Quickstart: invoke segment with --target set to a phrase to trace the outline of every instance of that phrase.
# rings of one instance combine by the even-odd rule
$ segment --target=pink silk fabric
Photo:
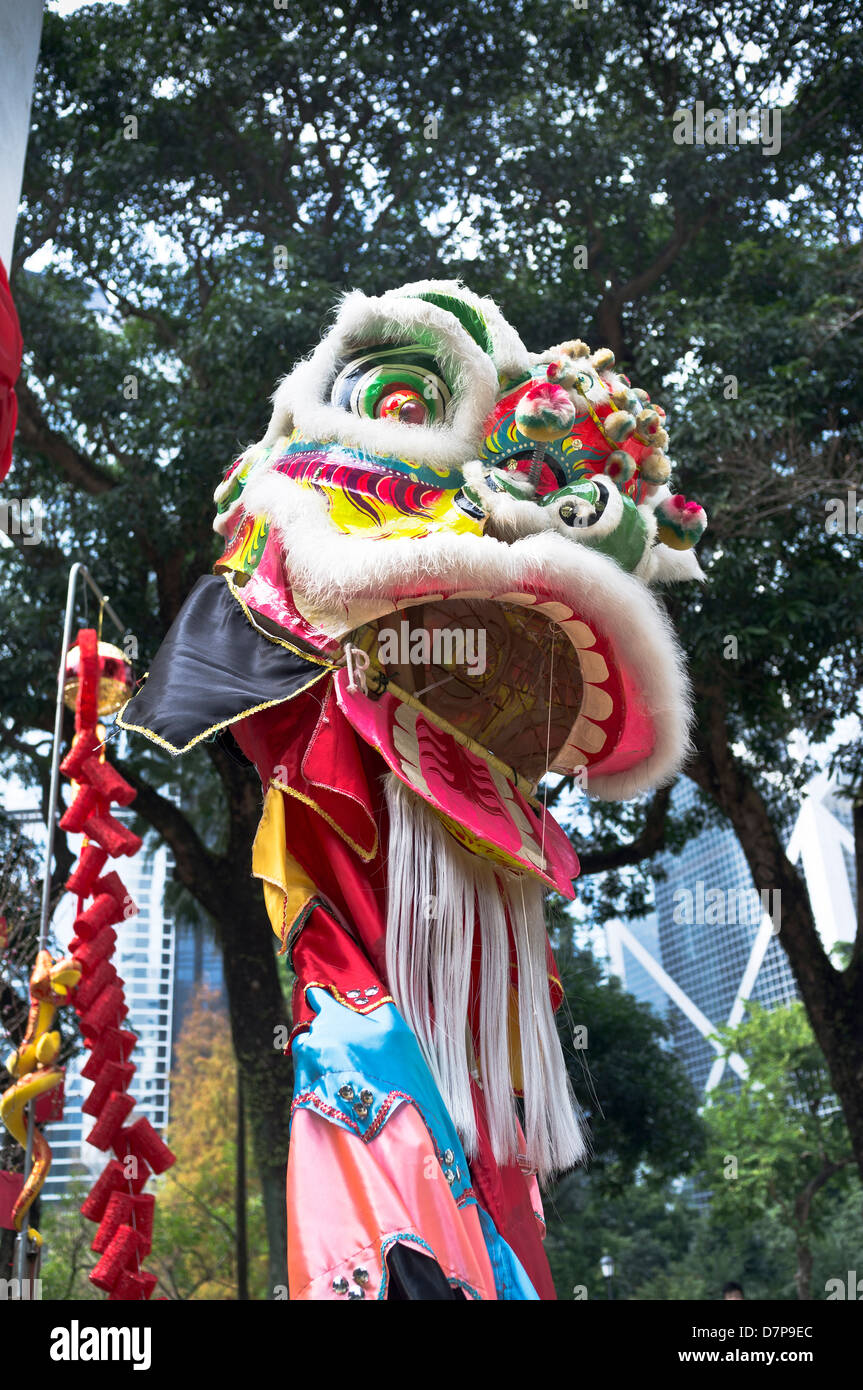
[[[370,1144],[311,1111],[300,1108],[294,1113],[287,1174],[289,1295],[292,1300],[332,1300],[348,1296],[332,1286],[343,1278],[355,1293],[362,1287],[365,1298],[386,1298],[385,1252],[399,1240],[435,1259],[450,1282],[458,1285],[469,1299],[496,1300],[494,1277],[475,1205],[456,1206],[427,1129],[413,1104],[402,1104]],[[356,1283],[356,1270],[367,1272],[367,1282]]]

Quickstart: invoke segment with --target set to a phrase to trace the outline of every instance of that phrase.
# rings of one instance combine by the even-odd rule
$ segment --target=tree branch
[[[582,876],[633,865],[658,853],[665,847],[667,816],[671,794],[671,785],[657,789],[648,807],[643,828],[637,839],[627,844],[619,845],[607,850],[599,850],[578,855]]]
[[[18,437],[21,444],[36,451],[54,464],[67,479],[86,492],[95,495],[102,495],[116,486],[116,479],[98,465],[87,453],[72,446],[64,436],[47,423],[38,400],[23,378],[19,378],[15,388],[19,406],[18,423]]]

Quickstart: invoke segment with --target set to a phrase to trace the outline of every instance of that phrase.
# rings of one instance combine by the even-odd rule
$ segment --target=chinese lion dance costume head
[[[273,925],[295,973],[292,1046],[296,1080],[288,1174],[290,1288],[292,1298],[552,1298],[537,1182],[582,1160],[587,1150],[553,1016],[563,999],[544,925],[542,900],[549,888],[571,899],[579,864],[568,839],[544,808],[540,784],[548,773],[575,775],[591,796],[633,797],[675,775],[688,748],[689,700],[680,651],[653,585],[702,577],[692,549],[706,525],[702,508],[670,492],[665,413],[616,369],[613,355],[573,340],[530,353],[494,303],[453,282],[424,281],[375,297],[348,293],[323,341],[277,387],[268,431],[230,467],[215,495],[224,554],[193,591],[120,722],[177,752],[227,730],[261,775],[265,801],[253,857]]]

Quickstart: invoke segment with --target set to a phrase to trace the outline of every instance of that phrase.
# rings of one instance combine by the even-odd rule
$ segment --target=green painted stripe
[[[467,332],[489,357],[494,357],[492,338],[483,315],[466,302],[451,295],[428,291],[411,296],[431,303],[455,316]]]

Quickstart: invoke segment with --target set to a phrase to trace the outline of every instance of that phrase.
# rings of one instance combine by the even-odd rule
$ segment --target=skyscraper
[[[742,849],[731,827],[710,825],[691,839],[678,854],[661,856],[663,876],[655,879],[655,910],[648,918],[635,922],[612,921],[605,928],[611,967],[631,993],[651,1004],[670,1024],[675,1049],[699,1093],[711,1090],[722,1077],[726,1064],[708,1038],[717,1026],[740,1023],[749,998],[771,1007],[797,998],[796,984],[776,931],[781,928],[781,905],[766,885],[755,885]],[[856,892],[853,885],[853,837],[850,830],[850,810],[825,776],[810,783],[788,838],[788,858],[800,863],[821,937],[828,951],[841,941],[853,941],[856,923]],[[697,805],[696,787],[685,778],[673,788],[673,808],[681,814]],[[746,1071],[740,1058],[730,1058],[728,1064],[740,1075]]]

